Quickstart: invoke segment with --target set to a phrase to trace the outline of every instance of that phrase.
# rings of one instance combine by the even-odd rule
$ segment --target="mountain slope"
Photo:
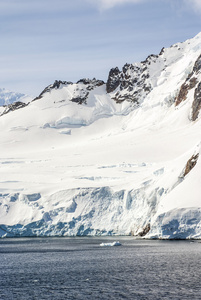
[[[27,95],[21,93],[17,93],[9,91],[10,90],[0,88],[0,115],[5,112],[5,110],[7,111],[9,107],[12,108],[12,105],[17,102],[18,103],[28,103],[32,101],[33,99],[34,98]]]
[[[201,238],[200,226],[201,218],[200,184],[199,180],[201,169],[199,155],[201,142],[199,113],[201,105],[200,89],[201,75],[201,33],[194,38],[161,50],[160,55],[151,55],[144,62],[125,65],[121,71],[117,68],[111,69],[107,81],[83,79],[76,83],[57,81],[48,87],[30,104],[0,116],[1,159],[0,180],[0,236],[60,235],[131,234],[154,238]]]
[[[9,91],[10,90],[0,88],[0,106],[3,106],[11,104],[18,101],[26,103],[30,102],[33,99],[29,96],[21,93],[17,93]]]

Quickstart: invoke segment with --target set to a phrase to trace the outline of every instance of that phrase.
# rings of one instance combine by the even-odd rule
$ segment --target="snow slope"
[[[40,96],[28,105],[6,113],[0,116],[0,153],[0,236],[49,236],[60,235],[64,236],[83,235],[137,235],[149,238],[201,238],[201,186],[200,182],[201,172],[201,163],[199,157],[201,142],[199,109],[201,96],[199,83],[201,82],[201,33],[194,38],[162,50],[160,54],[148,57],[144,62],[124,66],[122,70],[112,69],[106,84],[101,81],[84,79],[76,83],[56,81],[42,92]],[[199,116],[194,120],[193,115]]]

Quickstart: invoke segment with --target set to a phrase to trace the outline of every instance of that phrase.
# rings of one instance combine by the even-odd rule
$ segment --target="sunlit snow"
[[[150,228],[144,235],[150,238],[201,238],[201,202],[200,197],[201,191],[200,178],[201,162],[199,158],[197,164],[185,178],[182,176],[186,163],[193,154],[200,153],[201,138],[200,117],[194,122],[190,120],[194,89],[189,92],[186,100],[176,107],[174,102],[181,86],[192,70],[195,62],[201,52],[201,33],[194,38],[165,49],[159,59],[149,65],[151,92],[147,95],[143,94],[137,106],[128,101],[117,103],[112,99],[114,93],[106,93],[105,85],[97,86],[90,91],[86,103],[80,104],[71,101],[72,95],[81,96],[86,87],[83,83],[65,85],[47,92],[40,99],[33,101],[25,107],[0,116],[0,151],[0,236],[38,236],[111,235],[141,235],[145,228]],[[197,79],[201,82],[201,75],[197,74]]]

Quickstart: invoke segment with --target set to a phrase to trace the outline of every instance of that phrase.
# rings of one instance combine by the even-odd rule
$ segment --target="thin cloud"
[[[195,12],[200,13],[201,13],[201,0],[186,0],[184,1],[186,5],[190,8],[193,8]]]
[[[118,5],[131,4],[135,4],[144,2],[146,0],[89,0],[87,1],[93,4],[98,6],[100,10],[105,10],[110,9]]]

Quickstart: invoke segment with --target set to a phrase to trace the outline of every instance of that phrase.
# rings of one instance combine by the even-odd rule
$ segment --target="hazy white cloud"
[[[95,5],[97,5],[101,10],[105,10],[115,7],[113,6],[128,4],[128,3],[132,3],[134,4],[143,2],[146,0],[89,0],[87,1]]]
[[[151,0],[147,1],[147,0],[85,0],[95,6],[96,6],[102,11],[113,8],[113,7],[121,5],[130,4],[134,4],[146,2],[151,2]],[[197,13],[201,13],[201,0],[181,0],[181,2],[183,1],[188,9],[192,9]],[[176,1],[170,0],[170,4],[174,4],[175,2]]]
[[[201,13],[201,0],[186,0],[184,1],[186,5],[190,8],[191,8],[195,10],[195,12],[200,13]]]

